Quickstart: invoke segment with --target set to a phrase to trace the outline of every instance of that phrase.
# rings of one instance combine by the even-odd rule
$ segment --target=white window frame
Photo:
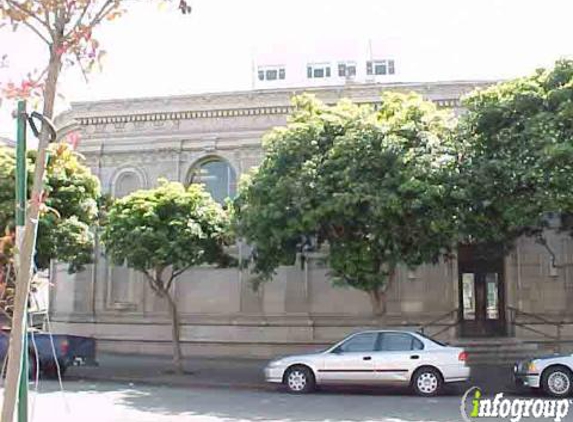
[[[390,58],[386,59],[368,60],[366,66],[367,72],[366,72],[368,76],[388,76],[395,75],[395,60]],[[376,73],[376,66],[384,65],[386,69],[385,73]],[[371,73],[368,73],[369,63],[371,66]],[[392,72],[389,70],[392,69]]]
[[[327,79],[332,77],[332,68],[331,63],[309,63],[306,68],[307,70],[307,79]],[[318,70],[322,70],[324,76],[316,76],[316,71],[320,71]]]
[[[349,79],[350,78],[355,78],[357,73],[357,63],[354,61],[339,61],[337,64],[337,73],[338,77],[343,78]],[[352,75],[351,76],[348,72],[348,68],[350,67],[354,67],[354,74]],[[344,75],[340,75],[340,66],[344,66]]]
[[[282,65],[267,65],[265,66],[258,66],[256,75],[258,82],[272,82],[281,81],[286,79],[286,66]],[[271,71],[276,71],[276,79],[268,79],[268,72],[273,72]],[[263,79],[260,78],[260,72],[263,72]],[[281,78],[281,72],[282,72],[285,77]]]

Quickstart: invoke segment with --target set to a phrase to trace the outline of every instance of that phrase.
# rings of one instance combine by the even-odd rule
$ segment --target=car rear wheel
[[[34,380],[34,382],[39,375],[40,375],[37,371],[37,363],[36,358],[34,354],[30,353],[29,355],[28,366],[28,376],[29,380]]]
[[[566,368],[560,367],[553,367],[543,372],[541,383],[542,388],[545,393],[554,397],[566,397],[571,393],[573,384],[573,379],[571,371]]]
[[[315,381],[314,376],[312,372],[308,367],[302,366],[295,366],[288,369],[285,375],[284,379],[284,383],[286,387],[289,392],[299,394],[311,392],[315,389]]]
[[[438,394],[441,389],[443,382],[441,374],[436,369],[428,367],[429,368],[422,368],[417,370],[414,375],[412,379],[412,386],[414,391],[417,395],[424,396],[434,396]]]
[[[50,379],[56,379],[63,378],[66,372],[67,368],[67,367],[63,362],[59,362],[59,368],[60,374],[58,377],[58,366],[53,362],[49,362],[51,363],[47,364],[43,367],[43,371],[44,375]]]

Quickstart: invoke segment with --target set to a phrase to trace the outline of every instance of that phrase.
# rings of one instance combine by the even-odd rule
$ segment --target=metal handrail
[[[459,318],[454,323],[438,324],[441,321],[452,316],[458,314],[458,308],[454,308],[446,313],[431,321],[427,323],[420,325],[418,329],[419,333],[425,334],[425,329],[432,326],[436,326],[445,327],[438,332],[433,335],[436,336],[444,332],[448,329],[459,324]]]
[[[541,316],[541,315],[523,311],[517,308],[510,306],[506,307],[517,314],[519,314],[532,318],[536,319],[546,324],[554,325],[557,324],[562,324],[565,322],[561,320],[561,321],[557,322],[553,321]]]
[[[443,328],[435,333],[433,333],[433,336],[436,337],[445,332],[449,329],[456,326],[461,322],[457,321],[456,322],[444,325]]]
[[[511,311],[511,323],[514,327],[517,326],[547,338],[556,342],[557,352],[561,354],[561,346],[562,348],[561,339],[562,341],[561,329],[565,322],[564,320],[556,321],[552,321],[539,315],[532,313],[523,311],[511,306],[506,307]],[[529,325],[538,325],[543,324],[554,326],[557,334],[553,335],[531,327]],[[516,320],[519,315],[522,315],[536,320],[540,322],[519,322]]]

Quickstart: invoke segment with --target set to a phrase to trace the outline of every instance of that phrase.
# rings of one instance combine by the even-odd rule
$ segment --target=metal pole
[[[16,252],[16,264],[20,272],[19,252],[22,244],[25,220],[27,189],[26,154],[26,124],[27,120],[26,111],[26,101],[18,101],[16,163]],[[23,317],[24,321],[23,334],[23,343],[21,359],[21,368],[19,380],[18,401],[18,422],[28,422],[28,353],[27,318],[27,305]]]

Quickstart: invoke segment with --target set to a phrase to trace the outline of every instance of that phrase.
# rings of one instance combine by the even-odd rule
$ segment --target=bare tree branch
[[[55,34],[52,28],[52,24],[51,22],[48,8],[45,7],[44,10],[45,21],[47,25],[48,30],[53,41],[54,39],[55,41]]]
[[[106,17],[108,13],[112,11],[118,5],[112,0],[107,0],[97,13],[96,13],[94,17],[87,25],[88,27],[92,28],[94,27],[101,22],[102,19]]]
[[[86,83],[89,83],[87,73],[80,58],[79,53],[76,52],[75,55],[79,66],[83,76]]]
[[[30,18],[35,20],[41,25],[45,27],[45,28],[49,30],[49,23],[42,20],[35,14],[29,10],[27,9],[17,2],[13,0],[5,0],[8,5],[18,10],[23,13]],[[22,23],[24,22],[26,21],[22,21]]]
[[[65,36],[66,38],[72,33],[76,30],[75,29],[79,27],[89,8],[89,4],[86,4],[75,23],[73,24],[68,32]]]
[[[28,11],[17,3],[11,0],[5,0],[9,5],[19,10],[23,13],[39,22],[43,26],[49,29],[44,22],[35,15]],[[43,34],[41,33],[39,29],[26,20],[18,21],[31,30],[48,45],[50,44],[50,40]]]

